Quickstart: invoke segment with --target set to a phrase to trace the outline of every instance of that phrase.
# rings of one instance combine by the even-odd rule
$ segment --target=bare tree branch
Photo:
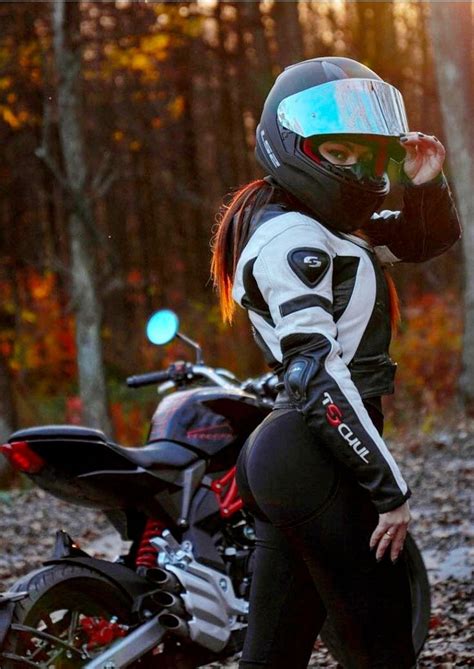
[[[102,160],[92,181],[91,186],[92,197],[95,199],[99,199],[107,193],[111,186],[118,177],[119,173],[111,167],[112,155],[110,151],[106,151],[103,156]]]
[[[35,151],[36,156],[45,163],[64,190],[69,192],[69,185],[66,177],[52,155],[50,148],[51,109],[51,106],[46,93],[44,97],[43,112],[42,135],[42,143]]]

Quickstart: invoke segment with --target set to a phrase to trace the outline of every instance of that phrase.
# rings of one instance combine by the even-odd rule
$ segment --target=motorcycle
[[[56,425],[17,430],[0,449],[11,463],[45,491],[72,504],[100,509],[124,540],[131,541],[129,551],[112,562],[89,556],[65,531],[58,530],[53,555],[38,569],[21,578],[9,591],[0,594],[0,655],[3,669],[34,667],[44,669],[118,669],[123,667],[167,669],[190,669],[239,656],[246,630],[255,536],[251,514],[244,507],[235,482],[235,461],[248,436],[271,410],[278,388],[278,379],[270,373],[241,383],[230,371],[204,365],[201,346],[179,331],[178,317],[167,309],[152,316],[146,330],[151,342],[162,345],[178,337],[196,351],[196,363],[175,361],[168,369],[129,377],[126,382],[131,389],[157,383],[160,401],[153,416],[146,444],[135,449],[111,442],[101,431],[85,427]],[[430,611],[429,586],[422,558],[412,537],[405,544],[412,596],[414,646],[419,653],[427,634]],[[338,660],[338,640],[328,619],[321,635],[334,656]]]

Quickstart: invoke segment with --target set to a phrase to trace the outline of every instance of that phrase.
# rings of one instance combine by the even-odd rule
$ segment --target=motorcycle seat
[[[113,448],[135,464],[145,469],[150,469],[154,470],[161,469],[177,468],[179,469],[187,467],[199,459],[197,454],[175,442],[164,440],[157,442],[148,444],[142,447],[136,448],[125,447],[115,444],[110,444]]]
[[[12,434],[9,441],[28,441],[85,442],[103,444],[141,468],[157,470],[157,469],[184,468],[198,460],[199,456],[191,450],[175,442],[167,440],[161,440],[138,447],[128,447],[117,444],[108,439],[102,431],[82,426],[62,425],[47,425],[21,429]]]
[[[54,440],[59,439],[64,440],[73,439],[92,441],[98,441],[106,443],[108,441],[105,435],[102,431],[95,429],[81,426],[65,425],[47,425],[43,426],[38,426],[22,429],[15,432],[10,436],[9,442],[25,440]]]

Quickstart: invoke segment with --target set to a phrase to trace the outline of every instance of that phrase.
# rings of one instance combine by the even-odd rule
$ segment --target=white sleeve
[[[254,277],[271,313],[282,354],[286,389],[297,410],[301,412],[309,426],[324,443],[333,451],[334,455],[352,469],[360,484],[368,490],[379,512],[385,512],[398,507],[410,496],[410,492],[389,450],[373,424],[347,367],[340,355],[341,351],[337,338],[337,327],[332,314],[333,299],[332,286],[334,252],[328,239],[313,223],[293,226],[278,234],[261,249],[253,268]]]

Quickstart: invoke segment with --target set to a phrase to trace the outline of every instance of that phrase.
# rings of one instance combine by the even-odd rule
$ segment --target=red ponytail
[[[392,277],[388,269],[384,266],[383,270],[389,294],[389,302],[391,326],[393,332],[396,333],[400,324],[401,320],[400,303],[398,293]],[[356,230],[353,234],[365,240],[366,242],[371,243],[370,236],[366,230]]]
[[[401,321],[400,303],[398,293],[393,279],[388,269],[384,267],[384,272],[389,294],[391,323],[392,331],[396,334]]]
[[[235,304],[232,298],[232,290],[235,271],[241,251],[249,230],[249,226],[253,217],[269,203],[275,191],[275,186],[260,178],[244,186],[235,192],[229,203],[222,206],[218,214],[218,227],[211,243],[212,252],[211,273],[213,283],[219,294],[221,313],[224,321],[231,323],[235,309]]]

